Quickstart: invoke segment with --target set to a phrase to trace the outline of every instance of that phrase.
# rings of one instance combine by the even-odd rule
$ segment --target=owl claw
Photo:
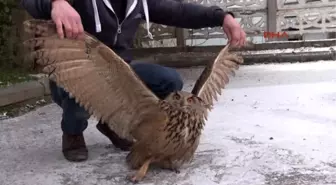
[[[127,180],[134,184],[136,184],[140,181],[139,180],[136,175],[129,175],[128,177],[127,175]]]
[[[176,173],[177,174],[181,173],[180,172],[180,170],[176,168],[170,168],[169,170]]]
[[[166,168],[166,170],[169,170],[177,174],[181,173],[180,172],[180,170],[176,168]]]
[[[147,159],[149,160],[146,160],[140,168],[135,175],[132,175],[128,176],[128,180],[134,183],[137,183],[144,178],[147,172],[149,165],[151,161],[151,159]]]

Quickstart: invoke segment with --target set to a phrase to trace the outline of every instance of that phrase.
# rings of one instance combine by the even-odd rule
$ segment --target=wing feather
[[[159,114],[158,98],[154,95],[138,77],[131,67],[109,48],[86,32],[84,39],[71,40],[69,39],[59,39],[57,35],[56,28],[53,22],[33,19],[24,22],[25,31],[34,37],[25,41],[24,45],[27,52],[27,59],[32,60],[41,67],[43,72],[50,75],[50,79],[55,81],[59,86],[64,88],[72,97],[92,115],[101,120],[108,123],[109,127],[117,133],[121,137],[133,140],[132,131],[143,120],[147,120],[155,113]]]
[[[235,76],[235,70],[239,70],[239,65],[243,63],[243,58],[234,54],[231,54],[228,52],[229,48],[229,44],[227,44],[220,52],[214,61],[208,64],[203,71],[200,76],[197,80],[192,91],[192,94],[195,94],[203,100],[205,104],[209,106],[209,110],[211,110],[214,102],[218,100],[218,93],[220,96],[222,91],[229,82],[229,75]]]

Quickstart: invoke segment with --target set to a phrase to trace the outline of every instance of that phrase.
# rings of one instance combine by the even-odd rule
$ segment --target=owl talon
[[[180,170],[178,169],[173,169],[171,170],[177,174],[181,173],[180,172]]]
[[[150,163],[151,163],[151,159],[147,159],[149,160],[146,160],[140,168],[135,175],[132,175],[128,177],[128,180],[134,183],[134,184],[137,183],[144,178],[146,174]]]
[[[133,184],[137,184],[139,181],[138,177],[136,176],[138,175],[129,175],[128,177],[127,175],[127,180],[133,183]]]
[[[177,168],[166,168],[166,170],[168,170],[177,174],[181,173],[179,172],[181,171]]]

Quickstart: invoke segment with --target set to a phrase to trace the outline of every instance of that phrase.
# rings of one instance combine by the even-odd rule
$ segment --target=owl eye
[[[193,102],[193,98],[191,97],[190,96],[187,100],[189,104],[190,103]]]
[[[176,100],[179,100],[180,99],[180,95],[176,94],[172,97]]]

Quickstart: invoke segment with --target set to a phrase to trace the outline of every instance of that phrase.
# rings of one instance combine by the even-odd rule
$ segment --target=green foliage
[[[15,57],[15,50],[14,48],[16,47],[14,42],[15,38],[13,38],[13,33],[16,33],[16,26],[13,20],[12,14],[12,10],[18,7],[19,1],[15,0],[0,0],[0,66],[1,68],[8,67],[13,67],[13,61]]]
[[[0,89],[9,85],[26,81],[35,80],[37,79],[35,77],[30,75],[26,70],[19,68],[14,69],[6,68],[7,69],[3,68],[5,69],[0,69]]]

